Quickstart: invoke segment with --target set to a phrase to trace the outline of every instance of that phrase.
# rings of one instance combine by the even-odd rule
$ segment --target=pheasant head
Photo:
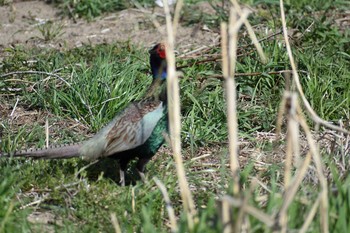
[[[157,43],[153,48],[149,50],[150,56],[150,63],[152,74],[154,79],[156,79],[161,78],[159,79],[165,80],[167,75],[166,53],[165,45],[162,43]]]
[[[166,52],[165,45],[162,43],[158,43],[160,44],[156,44],[153,48],[149,50],[150,56],[150,63],[153,79],[152,83],[150,87],[146,96],[148,99],[148,97],[152,97],[157,100],[161,99],[161,100],[165,101],[166,99],[166,92],[165,87],[162,88],[163,84],[166,79],[167,75],[167,71]]]

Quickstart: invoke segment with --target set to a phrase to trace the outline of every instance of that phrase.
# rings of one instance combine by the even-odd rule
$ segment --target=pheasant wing
[[[106,157],[127,150],[132,149],[145,143],[150,136],[153,130],[162,116],[164,108],[162,101],[142,101],[144,102],[132,103],[97,134],[83,145],[80,151],[82,156],[86,159],[95,159],[99,157]]]

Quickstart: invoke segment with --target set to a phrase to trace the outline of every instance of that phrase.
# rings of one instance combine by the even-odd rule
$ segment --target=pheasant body
[[[165,140],[163,136],[163,133],[168,131],[168,123],[167,110],[165,107],[162,118],[158,122],[149,138],[148,138],[144,144],[130,150],[125,151],[112,155],[111,158],[119,160],[121,170],[124,171],[127,169],[127,164],[136,157],[138,157],[138,162],[136,166],[139,172],[144,172],[146,164],[156,153],[163,144]]]
[[[125,110],[120,113],[106,126],[93,137],[84,143],[79,150],[79,154],[86,160],[94,160],[98,158],[111,156],[123,151],[129,151],[129,150],[144,144],[150,136],[158,121],[163,115],[164,103],[159,101],[145,100],[146,101],[135,102],[131,103]]]

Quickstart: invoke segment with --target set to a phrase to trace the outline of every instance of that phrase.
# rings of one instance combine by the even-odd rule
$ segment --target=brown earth
[[[95,19],[91,22],[81,19],[72,19],[60,16],[60,10],[52,4],[48,4],[42,1],[19,1],[0,7],[0,47],[4,48],[13,45],[17,44],[42,47],[65,48],[79,47],[85,44],[91,44],[110,43],[129,40],[135,44],[143,46],[149,46],[163,39],[162,34],[165,34],[164,16],[162,8],[148,9],[128,9],[115,13],[111,13]],[[198,45],[210,45],[218,40],[218,34],[201,25],[193,25],[189,27],[180,26],[178,30],[177,42],[180,48],[184,49]],[[155,27],[151,19],[152,10],[153,11],[161,25],[159,29]],[[212,11],[210,5],[206,4],[201,4],[198,8],[204,11]],[[50,32],[58,35],[45,41],[44,37],[44,32]]]

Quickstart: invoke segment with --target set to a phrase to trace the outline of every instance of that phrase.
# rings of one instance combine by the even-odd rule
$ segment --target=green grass
[[[163,152],[147,165],[147,183],[140,183],[133,167],[127,171],[127,180],[133,184],[122,188],[118,185],[116,164],[107,160],[82,170],[89,163],[76,159],[53,161],[13,159],[0,159],[0,232],[39,232],[51,230],[59,232],[114,232],[110,215],[115,212],[123,232],[169,232],[165,200],[152,178],[157,176],[166,186],[178,219],[179,233],[188,231],[186,217],[183,212],[174,162],[170,154]],[[82,140],[99,129],[132,100],[140,99],[150,83],[147,49],[135,47],[126,42],[108,45],[86,46],[76,49],[64,51],[30,49],[19,46],[4,49],[6,55],[0,65],[1,73],[31,70],[54,72],[67,81],[70,86],[55,77],[35,74],[12,76],[21,81],[4,81],[8,78],[0,78],[0,106],[5,103],[13,107],[18,97],[22,113],[44,112],[53,126],[51,143],[57,144]],[[198,211],[198,220],[193,232],[221,232],[223,228],[217,198],[224,194],[231,193],[232,180],[228,169],[226,110],[222,81],[209,77],[214,74],[220,74],[221,66],[219,61],[191,66],[183,70],[184,76],[180,81],[182,110],[182,142],[184,147],[185,167]],[[270,142],[257,140],[254,133],[274,131],[277,111],[284,89],[284,77],[266,73],[291,68],[281,39],[275,38],[261,43],[269,59],[267,64],[261,64],[255,51],[239,58],[236,72],[264,72],[263,76],[237,77],[239,130],[240,136],[250,143],[249,156],[257,151],[262,153],[264,164],[256,167],[254,156],[248,157],[240,177],[243,197],[247,195],[253,176],[266,184],[266,189],[259,186],[252,191],[249,204],[273,216],[283,203],[283,164],[270,157],[274,150]],[[349,30],[341,33],[330,18],[314,17],[311,10],[330,10],[330,5],[313,2],[298,1],[293,5],[287,5],[289,26],[306,34],[293,41],[293,52],[300,70],[308,71],[308,75],[300,73],[305,94],[315,111],[326,120],[336,122],[350,119],[350,87]],[[329,219],[331,232],[348,232],[350,227],[348,220],[350,208],[350,184],[348,164],[343,171],[338,166],[340,158],[336,149],[333,154],[322,152],[329,179]],[[1,150],[10,151],[21,148],[45,146],[45,137],[42,120],[31,117],[19,124],[1,115],[0,133],[1,137]],[[289,210],[289,230],[299,229],[318,194],[318,186],[309,176],[304,182]],[[262,11],[251,18],[252,24],[260,22],[274,30],[279,30],[278,1],[259,1],[260,6],[270,9],[268,15]],[[51,212],[57,217],[47,224],[30,223],[26,218],[33,212]],[[249,216],[250,232],[272,232],[263,223]],[[320,231],[320,218],[317,214],[309,229],[312,233]],[[209,161],[191,159],[205,153],[204,149],[212,153]],[[247,38],[241,37],[240,45],[251,43]],[[339,11],[347,4],[339,1],[336,6]],[[224,11],[218,13],[217,18],[225,18]],[[310,32],[305,32],[313,20],[314,24]],[[266,36],[263,31],[257,31],[259,38]],[[13,92],[13,88],[20,88],[20,92]],[[256,7],[256,1],[247,1]],[[178,65],[189,63],[179,60]],[[27,205],[39,200],[38,204]],[[240,209],[234,208],[236,214]]]

